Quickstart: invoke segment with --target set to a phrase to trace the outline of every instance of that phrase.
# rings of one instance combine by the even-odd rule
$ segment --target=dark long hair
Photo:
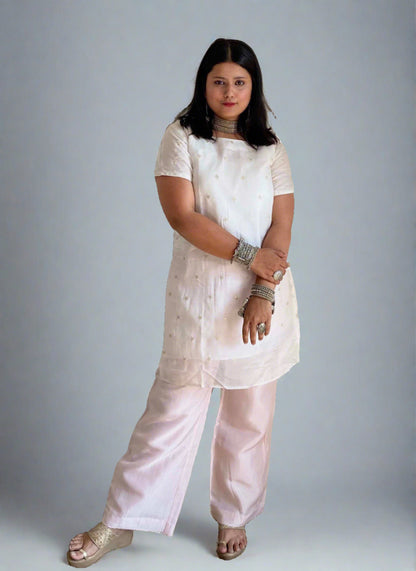
[[[251,77],[252,83],[252,90],[249,105],[238,117],[238,131],[253,148],[263,145],[271,145],[280,141],[269,125],[267,117],[267,110],[271,110],[267,103],[263,93],[263,83],[261,70],[256,56],[252,48],[243,41],[232,39],[218,38],[211,44],[203,57],[198,69],[195,82],[195,88],[193,98],[187,107],[180,112],[175,118],[180,120],[182,127],[189,127],[196,137],[214,140],[213,133],[213,120],[214,114],[207,104],[205,96],[207,75],[217,63],[234,62],[247,70]]]

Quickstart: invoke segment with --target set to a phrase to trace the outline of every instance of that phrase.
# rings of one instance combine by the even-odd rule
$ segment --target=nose
[[[231,84],[227,84],[229,85],[225,85],[224,92],[224,96],[230,98],[233,96],[233,85]]]

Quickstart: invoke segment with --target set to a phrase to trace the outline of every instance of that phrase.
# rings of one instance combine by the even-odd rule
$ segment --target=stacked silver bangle
[[[273,303],[275,299],[275,293],[273,289],[263,285],[254,283],[251,287],[251,296],[255,296],[263,298]]]
[[[258,247],[255,247],[246,242],[241,238],[240,238],[237,246],[234,252],[232,257],[231,262],[235,261],[244,265],[249,269],[250,269],[256,255],[259,249]]]
[[[259,248],[251,245],[240,238],[232,257],[231,262],[235,261],[244,265],[249,269],[250,269]],[[272,314],[274,313],[275,305],[275,293],[273,289],[263,285],[254,283],[251,288],[250,296],[246,298],[242,306],[238,311],[239,316],[244,317],[244,313],[250,297],[259,297],[268,300],[272,305]]]
[[[244,313],[250,297],[260,297],[267,300],[271,302],[272,308],[272,314],[274,314],[275,304],[275,293],[273,289],[263,285],[259,284],[252,284],[251,289],[250,296],[246,298],[243,304],[239,310],[238,309],[238,314],[240,317],[244,317]]]

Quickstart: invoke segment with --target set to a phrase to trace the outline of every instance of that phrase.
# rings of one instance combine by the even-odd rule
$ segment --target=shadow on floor
[[[217,533],[217,528],[215,522],[210,523],[210,522],[194,518],[188,515],[183,515],[179,520],[175,529],[175,535],[185,537],[193,540],[203,547],[208,553],[215,553]]]

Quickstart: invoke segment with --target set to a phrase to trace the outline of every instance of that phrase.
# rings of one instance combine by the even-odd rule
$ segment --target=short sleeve
[[[293,193],[294,191],[294,187],[292,178],[291,169],[286,149],[281,140],[275,146],[275,150],[271,165],[271,172],[274,191],[274,196],[279,195]]]
[[[180,124],[179,120],[177,120],[167,126],[161,141],[158,152],[154,172],[155,176],[163,175],[181,177],[192,181],[192,164],[188,148],[188,135],[186,131]]]

